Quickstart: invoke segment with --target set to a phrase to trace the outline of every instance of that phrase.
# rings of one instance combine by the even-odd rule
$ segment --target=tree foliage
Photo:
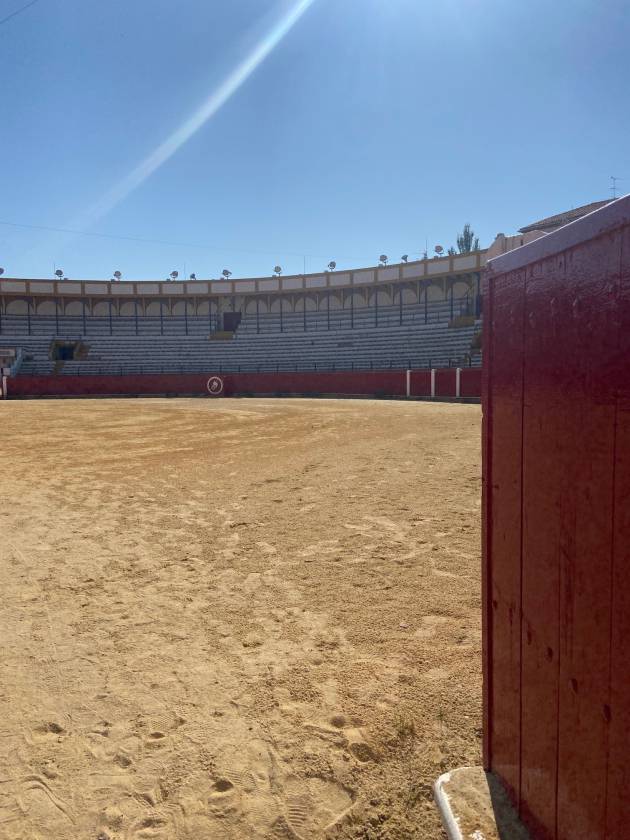
[[[457,249],[460,254],[466,254],[479,249],[479,238],[474,233],[469,223],[466,223],[461,233],[457,237]],[[449,249],[449,254],[455,254],[456,252],[454,248]]]

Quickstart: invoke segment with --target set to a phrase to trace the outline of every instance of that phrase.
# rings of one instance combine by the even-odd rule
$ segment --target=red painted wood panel
[[[484,272],[482,281],[483,297],[483,316],[486,326],[482,334],[483,349],[482,388],[482,512],[481,542],[482,554],[481,579],[482,627],[482,719],[483,723],[482,744],[483,769],[492,770],[492,728],[494,712],[492,705],[492,670],[493,654],[492,631],[492,596],[491,592],[493,563],[492,540],[493,507],[492,502],[493,470],[492,450],[493,428],[494,385],[493,381],[494,365],[493,343],[491,327],[494,323],[494,295],[488,280],[488,272]]]
[[[361,395],[406,396],[406,370],[385,370],[376,371],[311,372],[247,373],[225,374],[226,396],[238,393],[274,394],[278,393],[297,394],[320,394]]]
[[[520,794],[520,745],[519,728],[520,706],[521,633],[520,615],[521,611],[521,455],[522,433],[522,382],[524,271],[493,281],[485,298],[492,311],[492,328],[485,331],[492,359],[488,385],[492,416],[492,433],[489,439],[487,456],[492,464],[491,473],[485,475],[486,494],[491,508],[491,526],[486,525],[486,550],[490,559],[487,587],[488,632],[491,638],[492,656],[489,663],[487,700],[491,717],[488,746],[491,765],[501,776],[514,800],[518,802]]]
[[[387,370],[377,371],[301,372],[284,372],[220,374],[225,383],[224,396],[252,393],[265,395],[286,394],[333,394],[343,396],[383,396],[404,397],[406,393],[406,370]],[[215,372],[210,370],[205,374],[171,374],[104,376],[22,376],[9,380],[9,396],[30,396],[132,395],[139,394],[186,394],[205,395],[208,377]],[[430,370],[413,370],[411,374],[411,396],[430,396]],[[450,382],[453,388],[449,393],[444,386],[443,396],[455,397],[455,370],[447,371],[446,382]],[[480,396],[480,391],[475,392],[475,376],[467,387],[466,396]],[[478,375],[477,371],[462,371],[462,382],[466,373]]]
[[[482,368],[464,368],[461,370],[460,391],[461,398],[479,398],[481,392]]]
[[[484,329],[485,352],[484,395],[484,692],[487,766],[497,771],[518,801],[520,812],[537,838],[560,840],[610,840],[630,835],[630,773],[627,768],[630,739],[630,439],[630,198],[626,198],[537,242],[495,260],[489,268]],[[507,523],[514,516],[515,494],[509,482],[497,480],[503,465],[514,459],[516,412],[504,410],[519,380],[518,357],[508,312],[499,303],[510,294],[504,283],[519,295],[524,271],[525,312],[522,360],[523,419],[522,454],[511,466],[512,474],[522,470],[522,546],[501,554]],[[521,585],[521,655],[519,713],[514,719],[508,651],[515,649],[513,626],[499,614],[514,569],[514,557],[519,558]],[[520,788],[514,782],[514,744],[518,744]],[[508,684],[508,690],[499,690],[498,680]]]
[[[570,302],[563,273],[553,273],[551,265],[538,262],[526,268],[526,310],[524,351],[523,486],[521,724],[521,793],[520,812],[541,838],[555,837],[557,785],[559,647],[560,639],[560,570],[563,551],[573,552],[571,546],[562,549],[563,536],[569,539],[576,523],[569,521],[571,508],[568,472],[575,456],[571,425],[571,411],[567,405],[569,394],[565,371],[567,354],[562,318]]]
[[[447,397],[452,398],[456,392],[456,370],[453,368],[446,368],[442,369],[436,369],[435,384],[435,397]]]
[[[30,396],[133,395],[140,394],[202,394],[207,393],[206,385],[209,375],[187,374],[172,374],[107,376],[103,375],[85,376],[20,376],[10,379],[8,387],[9,397]]]
[[[609,747],[606,780],[606,840],[613,840],[627,836],[630,824],[630,763],[628,755],[630,742],[630,655],[628,651],[630,636],[630,348],[630,228],[626,228],[623,233],[620,267],[618,350],[614,366],[618,387],[615,440],[613,523],[613,542],[611,576],[610,644],[611,648],[607,715],[610,719],[608,738]]]
[[[616,385],[613,368],[618,346],[619,268],[621,233],[617,231],[574,248],[566,257],[567,290],[570,304],[559,324],[567,342],[563,378],[568,382],[567,406],[573,446],[565,478],[565,509],[568,515],[561,534],[558,765],[557,837],[561,839],[604,836],[608,726],[607,711],[610,646],[611,558],[613,515]]]
[[[415,396],[430,397],[431,393],[431,374],[429,369],[423,369],[419,370],[412,370],[411,372],[410,389],[410,396]],[[479,390],[478,397],[480,392]]]

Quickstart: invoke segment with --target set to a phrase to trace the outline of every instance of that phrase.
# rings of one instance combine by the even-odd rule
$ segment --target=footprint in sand
[[[310,778],[304,779],[289,775],[284,781],[284,814],[275,821],[272,835],[280,840],[286,838],[305,840],[316,837],[329,830],[349,814],[354,802],[354,792],[335,781],[319,778]]]

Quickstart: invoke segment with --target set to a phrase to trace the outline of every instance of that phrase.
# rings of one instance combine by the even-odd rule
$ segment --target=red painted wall
[[[406,370],[384,370],[378,371],[247,373],[221,374],[224,384],[224,396],[238,394],[330,394],[352,396],[383,396],[404,397],[406,393]],[[8,381],[8,397],[39,396],[129,395],[154,394],[207,394],[206,381],[213,372],[206,374],[171,374],[107,376],[19,376]],[[411,396],[431,396],[430,370],[411,371]],[[479,389],[475,394],[475,386],[479,384],[479,371],[465,368],[462,372],[462,396],[479,397]],[[455,373],[454,368],[443,381],[452,382],[452,391],[443,386],[441,396],[454,398],[455,394]]]
[[[461,370],[460,389],[460,396],[463,398],[479,398],[481,394],[482,380],[482,368],[465,368]]]
[[[452,397],[456,392],[456,371],[454,368],[446,369],[436,370],[435,383],[435,397]]]
[[[483,512],[484,690],[484,754],[486,766],[500,775],[536,837],[563,840],[610,840],[630,835],[630,775],[627,753],[630,742],[630,663],[627,646],[630,635],[630,198],[621,200],[545,238],[490,262],[486,277],[484,323],[483,442],[484,486]]]

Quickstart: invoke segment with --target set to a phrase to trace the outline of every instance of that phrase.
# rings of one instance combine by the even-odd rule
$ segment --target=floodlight
[[[379,260],[382,265],[386,265],[388,260],[388,256],[384,254],[381,254],[379,258]]]
[[[401,256],[401,261],[405,263],[409,262],[408,261],[408,256],[409,255],[405,254]]]
[[[222,276],[226,279],[228,279],[232,274],[231,270],[225,269],[222,272]]]
[[[277,264],[274,268],[274,273],[279,276],[282,272],[282,267],[278,265]]]
[[[336,267],[336,261],[332,261],[328,263],[328,268],[330,271],[334,271]]]
[[[58,268],[55,272],[55,274],[60,280],[63,276],[63,270],[59,269]]]

